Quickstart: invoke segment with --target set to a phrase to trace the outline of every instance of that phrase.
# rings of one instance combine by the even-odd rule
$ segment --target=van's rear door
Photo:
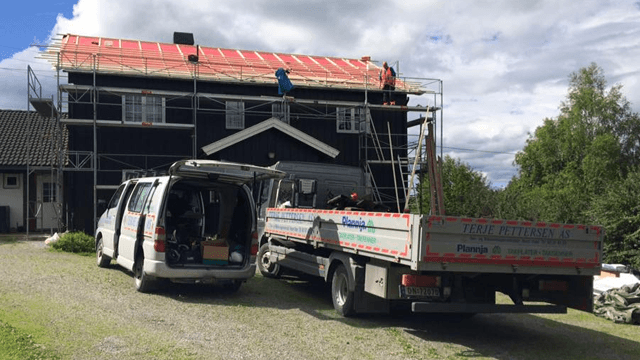
[[[179,176],[214,180],[222,182],[233,183],[239,185],[250,183],[250,182],[264,180],[272,178],[283,178],[286,174],[281,171],[258,166],[236,163],[211,160],[185,160],[174,163],[169,170],[169,174]]]

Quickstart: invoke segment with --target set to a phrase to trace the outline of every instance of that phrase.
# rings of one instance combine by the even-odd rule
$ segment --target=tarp
[[[278,81],[279,86],[278,93],[281,95],[286,94],[286,93],[291,91],[294,87],[294,86],[289,79],[287,75],[287,71],[286,70],[282,68],[278,68],[276,72],[275,71],[275,75]]]
[[[626,285],[619,288],[610,289],[600,294],[594,296],[594,314],[601,317],[611,320],[617,323],[636,324],[640,324],[640,283],[636,283],[632,285]]]

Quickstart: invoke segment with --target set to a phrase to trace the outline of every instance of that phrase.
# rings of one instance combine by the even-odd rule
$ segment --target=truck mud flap
[[[413,302],[411,307],[413,312],[418,313],[543,313],[547,314],[554,313],[567,313],[567,307],[563,305],[519,305],[497,304],[484,304],[462,303],[444,303],[422,302]]]

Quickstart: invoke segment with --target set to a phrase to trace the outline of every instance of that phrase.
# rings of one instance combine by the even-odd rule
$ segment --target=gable
[[[335,158],[340,152],[340,151],[287,124],[276,118],[270,118],[260,123],[250,127],[232,135],[202,147],[205,154],[210,155],[264,132],[270,129],[275,129],[325,154],[330,157]]]

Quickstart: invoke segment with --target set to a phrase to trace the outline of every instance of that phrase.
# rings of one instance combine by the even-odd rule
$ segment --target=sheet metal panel
[[[282,236],[291,240],[324,246],[345,251],[355,251],[362,255],[406,264],[415,270],[477,272],[560,274],[578,274],[585,275],[598,273],[601,265],[603,229],[598,226],[519,221],[414,215],[410,214],[331,210],[269,208],[267,212],[265,232]]]
[[[519,272],[525,272],[526,267],[539,269],[568,268],[574,274],[578,268],[583,274],[598,272],[601,264],[603,229],[597,226],[521,221],[432,216],[424,219],[424,240],[421,244],[421,269],[431,269],[433,264],[448,264],[454,268],[460,268],[463,264],[470,269],[485,265],[493,271],[512,272],[515,265]]]
[[[320,243],[331,248],[349,250],[390,261],[407,262],[411,261],[411,253],[414,231],[413,225],[420,217],[409,214],[331,210],[303,209],[289,209],[269,208],[267,211],[265,232],[287,237],[291,240],[309,243]]]

